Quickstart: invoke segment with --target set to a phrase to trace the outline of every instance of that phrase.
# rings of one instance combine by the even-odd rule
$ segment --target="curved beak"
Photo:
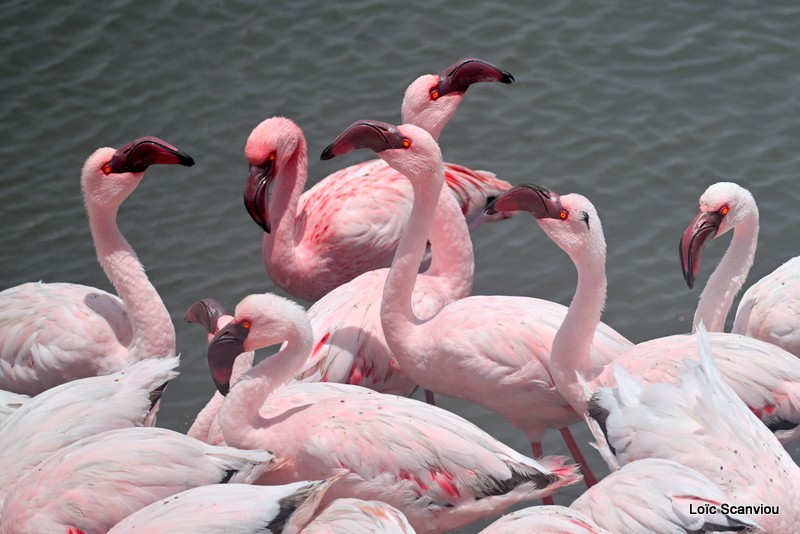
[[[249,332],[243,325],[235,321],[231,321],[219,331],[209,344],[207,354],[208,363],[211,375],[218,390],[223,395],[227,395],[230,388],[230,381],[234,362],[239,355],[245,352],[244,342]]]
[[[486,215],[493,215],[501,212],[506,213],[522,211],[528,212],[538,219],[549,218],[559,219],[563,210],[559,195],[538,184],[522,184],[511,189],[491,202],[485,209]]]
[[[225,310],[220,303],[212,299],[202,299],[191,305],[187,311],[184,318],[187,323],[198,323],[203,325],[208,333],[213,335],[216,331],[218,319],[225,314]]]
[[[265,163],[260,165],[251,164],[249,170],[248,178],[245,186],[244,197],[244,202],[246,210],[251,217],[266,233],[270,233],[271,229],[269,217],[269,200],[270,184],[275,180],[275,167],[274,160],[269,160]]]
[[[439,78],[439,83],[437,88],[440,95],[444,95],[455,92],[465,92],[472,84],[480,82],[498,82],[508,84],[514,82],[514,77],[509,73],[500,69],[489,63],[477,58],[464,58],[455,63],[440,73]]]
[[[337,156],[363,148],[370,149],[377,153],[389,149],[405,148],[407,141],[396,126],[381,121],[361,120],[353,123],[347,128],[322,152],[321,159],[327,160]]]
[[[697,275],[699,271],[703,249],[709,240],[713,239],[716,235],[723,217],[718,213],[701,211],[691,222],[683,234],[679,246],[680,261],[684,278],[688,286],[692,288]]]
[[[146,171],[150,165],[159,164],[178,164],[186,166],[194,166],[194,160],[189,156],[170,144],[157,137],[150,136],[137,139],[118,149],[106,166],[107,174],[130,172],[140,173]]]

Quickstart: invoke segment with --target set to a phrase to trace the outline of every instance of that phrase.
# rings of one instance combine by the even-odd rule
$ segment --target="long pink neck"
[[[164,356],[175,353],[176,345],[176,336],[170,315],[159,295],[149,280],[142,265],[134,251],[119,230],[116,222],[117,208],[111,209],[99,207],[87,202],[87,210],[91,232],[99,263],[125,305],[126,312],[129,316],[133,331],[132,353],[139,359]]]
[[[440,194],[429,236],[432,253],[431,263],[425,274],[437,278],[443,290],[454,300],[466,297],[471,293],[474,276],[474,257],[473,246],[467,225],[457,202],[447,187],[443,188]]]
[[[438,204],[450,211],[449,201],[440,200],[443,184],[444,168],[440,159],[434,170],[424,166],[417,177],[409,176],[414,194],[413,206],[405,229],[402,234],[389,272],[385,283],[381,306],[381,321],[387,342],[392,349],[403,347],[411,340],[413,328],[421,322],[414,314],[412,306],[412,295],[420,262],[426,247],[436,215]],[[450,230],[444,230],[443,234],[457,234],[456,228],[450,220],[457,220],[465,229],[465,224],[459,212],[457,217],[450,213],[447,221],[440,221]],[[440,273],[446,258],[438,256],[441,251],[434,249],[434,261],[438,262],[430,267]]]
[[[308,168],[307,146],[305,138],[301,136],[293,155],[288,159],[284,167],[275,179],[270,198],[269,207],[270,221],[272,226],[271,233],[264,233],[264,254],[272,260],[266,264],[280,265],[283,270],[288,270],[295,265],[295,229],[299,199],[302,195],[307,180]]]
[[[693,331],[701,320],[709,332],[724,332],[726,318],[736,295],[742,287],[751,268],[754,260],[757,244],[759,225],[757,214],[736,226],[729,246],[724,256],[710,277],[700,297],[693,321]]]
[[[290,381],[301,368],[310,354],[313,344],[313,334],[309,323],[305,321],[296,323],[296,328],[291,329],[288,333],[285,346],[277,353],[261,361],[235,383],[228,394],[220,412],[219,421],[226,443],[241,448],[269,448],[269,433],[261,432],[270,426],[269,421],[260,415],[260,411],[274,392],[283,385]],[[280,436],[273,438],[279,440]]]
[[[577,287],[571,303],[563,321],[553,340],[550,362],[551,375],[558,390],[578,413],[586,413],[587,397],[578,381],[576,372],[587,381],[593,380],[602,369],[594,366],[590,358],[591,347],[595,331],[599,325],[606,298],[607,284],[605,269],[606,249],[599,221],[592,221],[593,231],[596,237],[592,246],[571,256],[578,272]]]

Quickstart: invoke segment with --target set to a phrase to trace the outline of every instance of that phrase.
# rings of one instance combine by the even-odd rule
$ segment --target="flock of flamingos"
[[[499,518],[482,533],[601,533],[800,532],[800,470],[782,446],[800,435],[800,255],[745,291],[731,333],[724,333],[725,320],[754,260],[759,223],[756,202],[747,190],[733,183],[715,183],[700,195],[699,210],[680,240],[680,258],[687,284],[694,284],[706,243],[732,230],[729,249],[708,281],[695,314],[694,332],[633,344],[600,320],[606,297],[606,245],[598,212],[588,198],[529,184],[513,187],[490,173],[443,162],[437,139],[472,83],[512,83],[512,75],[484,61],[467,57],[438,74],[421,76],[408,87],[402,105],[402,126],[361,119],[345,129],[322,153],[323,160],[366,148],[378,158],[335,172],[305,192],[309,154],[303,132],[288,118],[270,117],[254,128],[244,150],[250,167],[244,194],[247,211],[264,232],[263,254],[267,275],[289,294],[316,302],[308,309],[275,294],[246,295],[230,316],[214,299],[198,300],[185,316],[207,330],[209,371],[217,390],[186,435],[154,426],[162,390],[178,373],[175,332],[170,315],[116,223],[118,209],[152,164],[194,165],[191,157],[158,137],[143,137],[118,149],[101,148],[88,157],[81,172],[82,190],[98,260],[118,294],[68,283],[28,283],[0,292],[0,509],[0,533],[278,533],[441,533],[486,518]],[[469,229],[525,211],[571,259],[579,275],[570,307],[535,298],[471,294],[474,264]],[[531,440],[531,456],[521,454],[459,416],[434,405],[436,394],[471,400],[504,417]],[[597,481],[568,427],[584,420],[612,474]],[[548,428],[561,431],[573,459],[544,454],[541,437]],[[580,483],[588,488],[570,507],[554,506],[552,496],[560,487]],[[254,350],[281,344],[280,351],[254,365]],[[427,403],[407,398],[418,387],[425,388]],[[531,506],[503,516],[508,507],[525,502]]]

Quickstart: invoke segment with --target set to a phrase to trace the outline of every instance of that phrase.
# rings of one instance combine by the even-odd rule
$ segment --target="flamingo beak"
[[[511,189],[491,202],[485,209],[486,215],[492,215],[503,212],[510,213],[521,211],[529,212],[538,219],[551,218],[560,219],[563,208],[560,201],[560,196],[544,187],[536,184],[522,184]]]
[[[439,95],[445,95],[451,93],[464,93],[473,83],[484,82],[498,82],[508,84],[514,82],[514,77],[510,74],[485,61],[475,58],[465,58],[455,63],[439,74],[439,83],[437,88]]]
[[[271,229],[269,217],[269,202],[270,184],[275,180],[275,167],[274,160],[269,160],[262,164],[250,164],[249,173],[244,192],[244,201],[245,207],[248,213],[258,226],[262,228],[266,233],[270,233]]]
[[[407,148],[408,141],[395,126],[384,122],[368,120],[361,120],[353,123],[347,128],[322,152],[321,159],[327,160],[337,156],[363,148],[370,149],[377,153],[389,149]]]
[[[718,212],[707,212],[701,211],[691,222],[683,234],[679,246],[680,261],[684,278],[688,286],[692,288],[700,267],[702,252],[708,242],[716,236],[723,217]]]
[[[227,395],[230,388],[230,381],[234,362],[239,355],[245,352],[244,343],[250,330],[238,322],[232,321],[219,330],[209,344],[207,354],[210,372],[218,391],[223,395]]]
[[[203,325],[206,329],[207,333],[212,334],[216,333],[218,319],[225,315],[225,311],[221,304],[215,300],[211,299],[203,299],[192,304],[185,314],[185,321],[189,323],[198,323]]]
[[[107,174],[128,172],[139,173],[146,171],[149,166],[155,164],[178,164],[186,166],[194,166],[194,160],[189,156],[170,144],[157,137],[150,136],[137,139],[118,149],[106,166]]]

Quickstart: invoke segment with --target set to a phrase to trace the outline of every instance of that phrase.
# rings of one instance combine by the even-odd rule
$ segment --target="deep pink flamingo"
[[[11,415],[0,428],[0,489],[0,509],[7,494],[18,480],[55,452],[79,440],[106,430],[136,426],[154,426],[161,395],[167,382],[177,375],[178,356],[156,358],[135,362],[123,370],[111,374],[77,379],[54,387],[28,400]]]
[[[687,284],[692,287],[699,271],[703,251],[707,242],[733,230],[733,237],[723,258],[710,277],[701,295],[694,319],[694,325],[702,321],[710,332],[722,332],[734,298],[743,285],[754,260],[759,228],[759,212],[755,201],[749,191],[735,183],[719,182],[708,187],[699,200],[699,212],[684,232],[680,244],[681,265]],[[789,260],[777,269],[754,284],[745,292],[739,304],[734,321],[732,331],[777,345],[800,358],[800,256]]]
[[[244,194],[249,215],[264,229],[263,252],[266,270],[274,283],[293,295],[306,300],[315,300],[362,273],[390,265],[398,239],[411,208],[411,190],[406,180],[379,159],[349,167],[332,174],[304,193],[308,167],[306,141],[300,129],[287,118],[274,117],[264,121],[252,131],[244,151],[251,168]],[[511,75],[479,59],[467,58],[456,63],[440,74],[421,76],[406,91],[402,109],[403,121],[424,127],[436,138],[457,109],[470,85],[477,82],[512,82]],[[484,171],[474,171],[458,165],[447,165],[446,180],[468,220],[481,220],[487,200],[510,188],[509,184]]]
[[[553,341],[550,368],[556,386],[578,413],[586,414],[587,390],[577,381],[576,372],[590,383],[589,389],[615,384],[610,365],[600,366],[591,357],[593,334],[598,324],[605,303],[607,282],[605,271],[605,241],[596,211],[589,201],[580,195],[561,196],[538,187],[528,186],[514,188],[496,200],[505,212],[512,210],[515,205],[524,210],[532,209],[539,224],[553,241],[569,254],[578,271],[578,283],[572,303]],[[800,360],[780,348],[756,339],[734,334],[712,333],[711,338],[717,362],[726,381],[759,418],[784,441],[794,439],[800,432]],[[639,343],[613,360],[613,364],[623,365],[640,380],[651,382],[675,381],[683,374],[685,358],[697,360],[699,356],[693,337],[686,335],[673,335]],[[564,219],[541,217],[541,202],[555,213],[564,213]],[[556,355],[556,346],[563,355],[559,361]]]
[[[754,515],[754,519],[769,531],[771,526],[795,521],[796,486],[800,471],[774,436],[720,378],[693,378],[692,367],[706,373],[709,366],[717,374],[710,347],[705,347],[710,364],[699,366],[695,362],[703,356],[704,343],[687,352],[680,343],[689,336],[669,336],[638,345],[604,368],[596,365],[589,359],[592,337],[599,322],[606,296],[605,243],[600,220],[594,207],[586,198],[575,194],[563,196],[537,188],[538,202],[547,207],[549,215],[542,217],[542,207],[532,210],[539,224],[551,239],[570,256],[578,272],[577,288],[565,318],[554,339],[551,358],[551,372],[558,388],[577,412],[583,414],[601,445],[607,441],[603,456],[612,467],[635,460],[654,457],[675,460],[704,474],[737,504],[780,503],[781,516]],[[722,373],[734,376],[726,379],[734,388],[748,382],[750,388],[737,395],[771,399],[776,392],[767,390],[757,381],[765,375],[762,369],[745,369],[751,355],[746,351],[732,351],[724,358],[716,354]],[[713,350],[722,352],[728,345],[737,346],[747,337],[719,333],[715,335],[736,337],[715,344]],[[505,203],[505,198],[530,198],[532,188],[514,188],[496,201]],[[684,381],[685,389],[666,383],[676,380]],[[772,372],[781,370],[767,359],[762,366],[773,365]],[[640,352],[642,344],[656,350]],[[789,362],[798,360],[784,352]],[[626,416],[621,415],[622,408],[628,408]]]
[[[395,127],[384,123],[363,122],[332,143],[324,157],[342,154],[357,148],[371,148],[408,179],[414,190],[414,206],[386,281],[381,306],[381,321],[386,340],[401,367],[410,378],[426,389],[452,397],[468,399],[502,415],[527,435],[535,457],[542,456],[541,439],[546,428],[560,428],[573,456],[581,462],[587,482],[591,485],[595,480],[566,426],[581,419],[555,389],[549,370],[550,347],[567,309],[562,305],[534,298],[501,296],[474,296],[453,301],[436,312],[420,317],[413,307],[413,294],[419,281],[417,269],[435,218],[439,215],[437,203],[442,186],[441,154],[434,141],[411,126]],[[592,354],[598,364],[603,365],[633,345],[609,326],[601,324],[593,341]],[[457,235],[464,223],[451,217],[433,225],[435,231]],[[519,210],[517,205],[509,205],[508,210]],[[506,208],[494,205],[501,212]]]
[[[119,297],[93,287],[63,283],[28,283],[0,292],[0,388],[19,393],[33,395],[61,383],[78,378],[115,372],[132,362],[146,358],[168,356],[175,353],[175,333],[166,307],[145,274],[143,266],[117,226],[116,219],[119,206],[136,188],[151,164],[167,164],[194,165],[193,159],[156,137],[144,137],[133,141],[119,149],[99,148],[85,162],[81,175],[81,184],[90,227],[99,263],[118,293]]]
[[[67,533],[71,534],[105,532],[124,518],[150,504],[191,488],[212,484],[232,482],[251,482],[273,467],[274,458],[269,452],[258,450],[245,451],[227,447],[212,446],[174,431],[152,427],[110,430],[83,439],[57,451],[15,484],[5,502],[0,520],[0,534]]]
[[[358,386],[329,383],[289,383],[314,349],[311,327],[303,308],[292,302],[272,294],[246,296],[237,306],[233,320],[220,330],[208,348],[209,368],[219,391],[228,394],[218,418],[227,444],[243,448],[267,448],[283,463],[260,482],[274,484],[344,475],[337,483],[339,493],[329,497],[348,496],[368,500],[383,500],[402,511],[418,532],[438,532],[458,527],[479,518],[501,513],[507,507],[522,500],[537,499],[579,479],[574,466],[564,466],[563,459],[551,457],[536,461],[519,454],[465,420],[445,410],[407,398],[382,394]],[[258,363],[228,390],[233,360],[240,353],[285,342],[280,352]]]

